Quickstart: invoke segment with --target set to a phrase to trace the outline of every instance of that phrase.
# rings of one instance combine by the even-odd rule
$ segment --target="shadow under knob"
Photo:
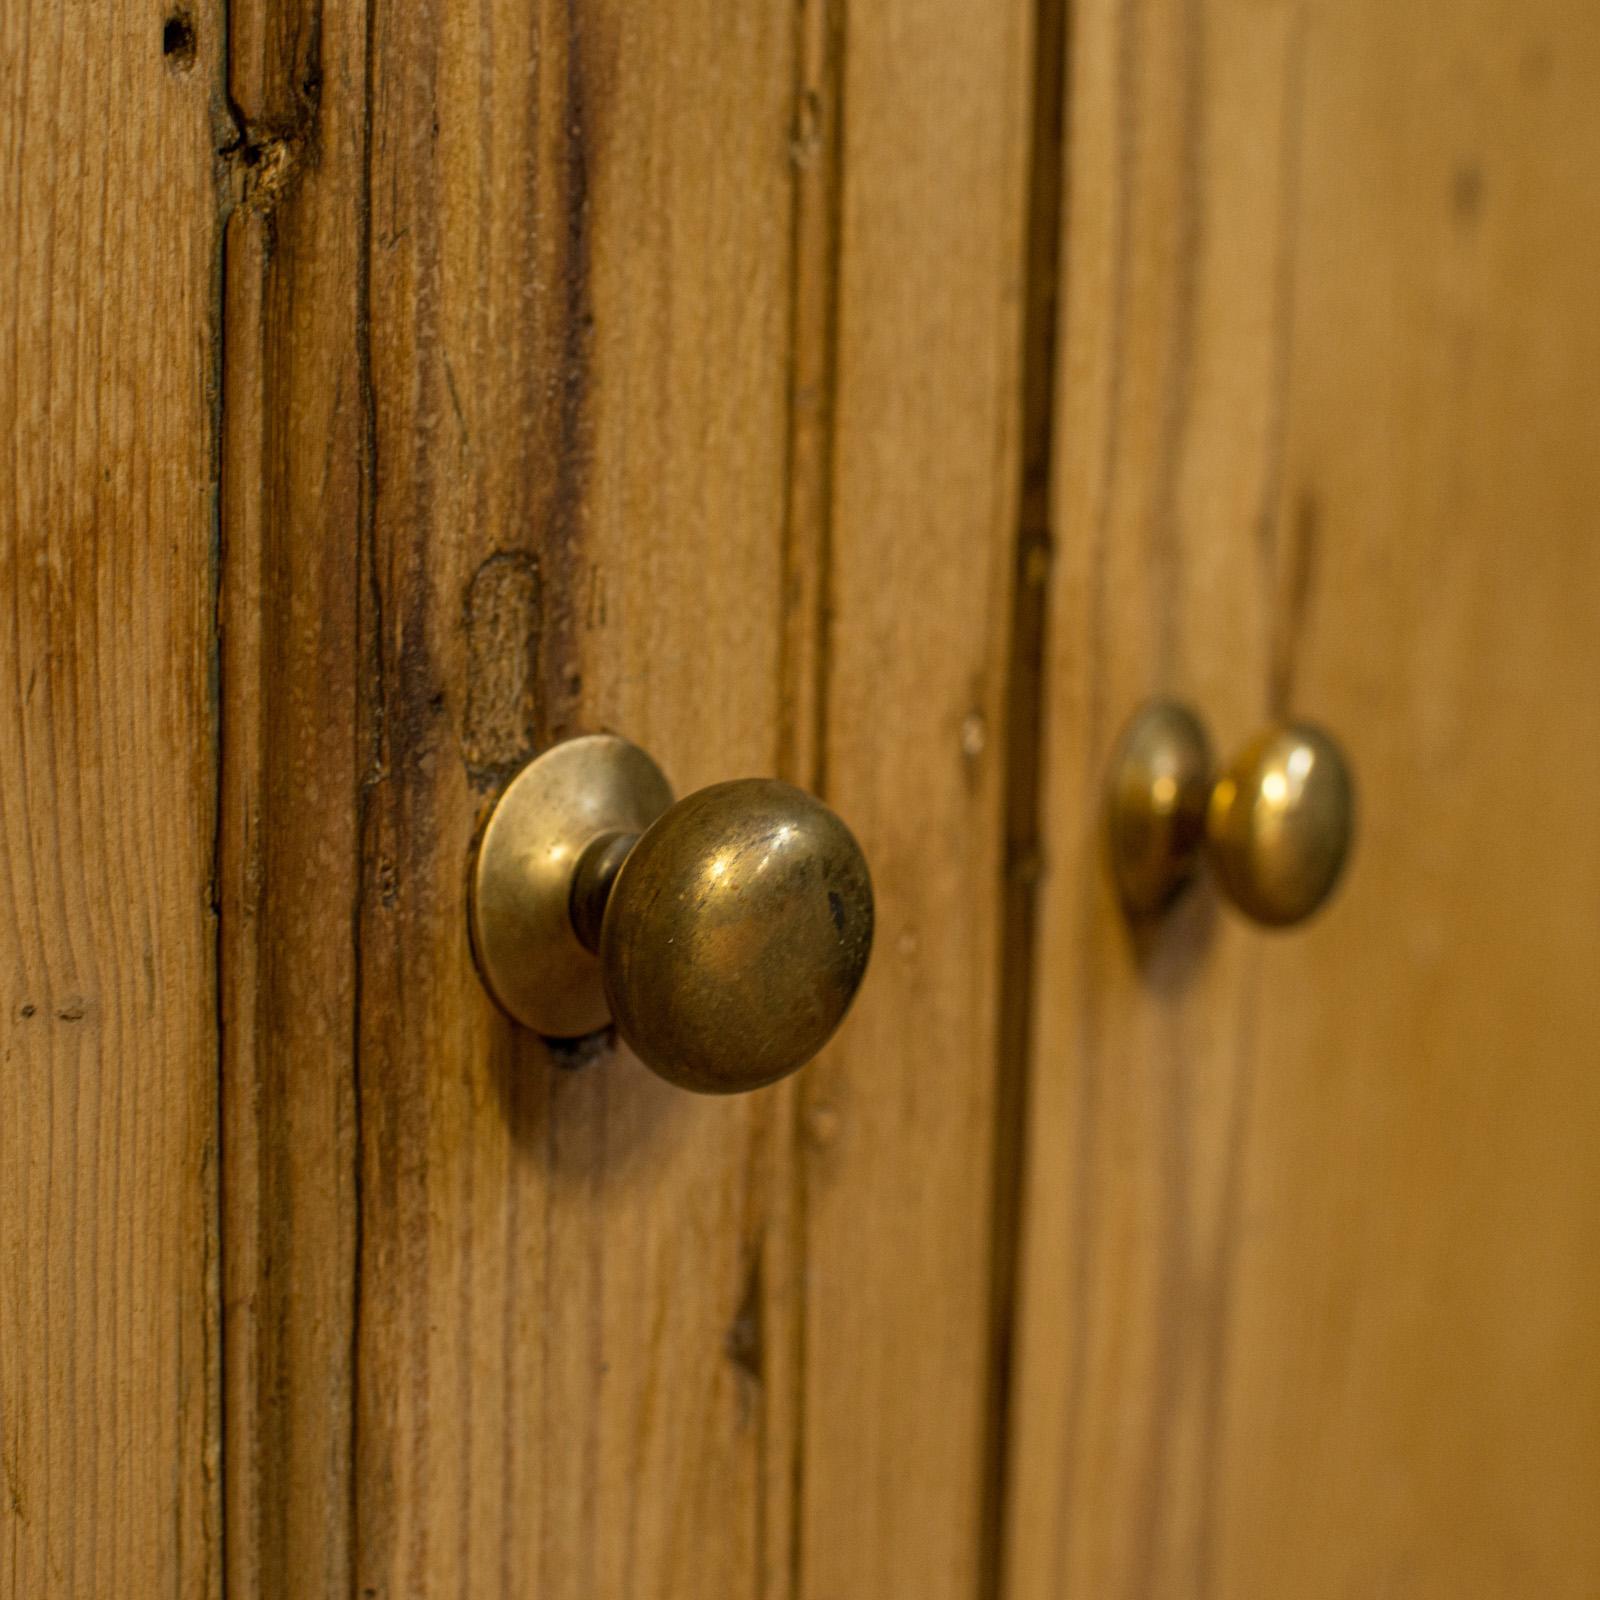
[[[864,977],[873,938],[873,896],[866,861],[845,824],[819,800],[777,780],[747,779],[713,785],[675,803],[654,762],[626,741],[605,735],[567,741],[529,763],[503,794],[480,843],[471,896],[473,943],[485,982],[505,1010],[535,1030],[560,1038],[595,1030],[611,1017],[624,1041],[659,1075],[688,1089],[719,1094],[759,1088],[789,1074],[817,1053],[842,1021]]]

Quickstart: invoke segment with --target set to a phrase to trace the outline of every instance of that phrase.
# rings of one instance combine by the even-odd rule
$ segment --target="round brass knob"
[[[1155,701],[1140,710],[1126,729],[1115,757],[1107,800],[1113,870],[1123,902],[1137,915],[1161,910],[1193,878],[1202,852],[1210,862],[1223,894],[1242,912],[1261,924],[1280,928],[1303,921],[1325,903],[1338,881],[1348,856],[1354,825],[1354,787],[1342,750],[1326,732],[1304,722],[1271,728],[1253,739],[1227,770],[1215,776],[1206,732],[1191,709],[1170,701]]]
[[[712,785],[674,804],[668,783],[650,758],[625,740],[601,734],[567,741],[529,762],[500,797],[480,841],[472,883],[471,927],[479,968],[491,993],[513,1018],[550,1037],[576,1037],[614,1021],[621,1038],[659,1075],[686,1088],[717,1094],[759,1088],[792,1072],[816,1054],[842,1021],[865,974],[873,933],[873,897],[866,861],[845,823],[814,797],[776,780],[748,779]]]

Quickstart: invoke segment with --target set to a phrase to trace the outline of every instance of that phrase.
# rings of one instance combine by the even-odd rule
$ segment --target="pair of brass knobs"
[[[817,799],[776,780],[748,779],[716,784],[676,802],[664,774],[644,751],[615,735],[592,735],[565,741],[526,764],[497,801],[479,842],[469,895],[472,943],[486,987],[512,1018],[549,1038],[580,1037],[613,1022],[622,1038],[658,1075],[688,1089],[721,1094],[759,1088],[791,1073],[818,1052],[841,1023],[864,977],[872,944],[875,904],[866,860],[846,825]],[[1135,913],[1157,910],[1188,881],[1204,848],[1234,903],[1262,922],[1283,925],[1309,914],[1333,888],[1348,845],[1351,810],[1349,778],[1336,746],[1314,728],[1282,728],[1256,742],[1230,771],[1213,782],[1206,738],[1192,712],[1159,702],[1137,717],[1122,741],[1108,795],[1113,866],[1124,900]]]
[[[1224,897],[1253,921],[1273,928],[1304,922],[1326,902],[1343,872],[1354,830],[1354,791],[1348,765],[1337,743],[1322,729],[1307,723],[1282,724],[1259,733],[1220,774],[1215,768],[1205,729],[1191,708],[1174,701],[1156,699],[1142,708],[1127,726],[1114,758],[1106,797],[1111,866],[1123,902],[1132,915],[1145,916],[1163,909],[1196,877],[1202,858],[1209,862]]]

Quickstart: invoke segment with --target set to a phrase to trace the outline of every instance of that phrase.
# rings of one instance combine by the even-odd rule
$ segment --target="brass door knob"
[[[469,897],[473,947],[486,986],[512,1018],[551,1038],[578,1037],[614,1021],[621,1037],[658,1075],[689,1089],[718,1094],[759,1088],[792,1072],[816,1054],[842,1021],[864,976],[872,943],[874,908],[869,872],[859,846],[843,822],[817,799],[776,780],[746,779],[712,785],[676,803],[666,779],[648,755],[622,738],[597,734],[565,741],[525,765],[498,800],[480,840]]]
[[[1348,857],[1354,822],[1354,786],[1342,750],[1328,734],[1306,723],[1273,727],[1251,741],[1227,770],[1215,776],[1209,744],[1201,723],[1188,707],[1164,699],[1142,707],[1125,730],[1114,761],[1107,795],[1112,868],[1125,906],[1138,915],[1163,908],[1194,876],[1202,853],[1210,862],[1225,896],[1248,917],[1267,926],[1286,927],[1310,917],[1331,895]]]

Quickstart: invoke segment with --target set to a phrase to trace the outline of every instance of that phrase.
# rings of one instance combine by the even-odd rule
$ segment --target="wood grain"
[[[829,537],[824,572],[824,719],[817,784],[859,834],[874,872],[879,918],[874,967],[838,1044],[800,1077],[805,1264],[799,1594],[815,1598],[976,1594],[984,1545],[993,1187],[997,1107],[1007,669],[1011,641],[1013,552],[1018,526],[1024,238],[1030,134],[1031,4],[896,3],[851,8],[841,23],[835,381]]]
[[[232,1598],[349,1593],[353,1476],[356,1195],[355,1017],[359,786],[363,773],[355,726],[363,663],[358,652],[360,529],[372,492],[370,413],[357,342],[364,281],[364,20],[357,8],[236,2],[229,6],[230,219],[226,240],[222,492],[223,549],[221,843],[226,1580]]]
[[[177,28],[154,7],[106,1],[72,8],[13,0],[0,13],[0,237],[6,241],[0,379],[0,577],[9,613],[0,633],[0,963],[7,985],[0,1083],[0,1593],[16,1597],[209,1596],[219,1588],[215,962],[211,877],[215,828],[214,571],[216,268],[220,217],[213,130],[223,40],[217,6],[188,6]]]
[[[789,1384],[766,1354],[767,1224],[782,1166],[768,1099],[702,1101],[674,1092],[603,1040],[558,1053],[512,1030],[488,1003],[470,963],[462,894],[472,832],[497,784],[536,748],[581,729],[613,726],[651,749],[681,789],[774,764],[782,593],[793,29],[787,17],[698,3],[665,7],[505,3],[465,16],[446,5],[376,6],[369,18],[369,298],[363,352],[372,400],[376,492],[364,537],[363,623],[373,674],[364,684],[359,1036],[361,1227],[357,1339],[356,1584],[377,1594],[630,1595],[757,1592],[772,1544],[766,1475],[790,1481],[779,1408]]]
[[[1577,0],[1383,6],[1197,0],[1136,6],[1089,0],[1072,15],[1057,511],[1061,556],[1052,592],[1045,802],[1048,861],[1042,916],[1006,1592],[1013,1596],[1580,1596],[1600,1583],[1600,1361],[1596,1360],[1600,1091],[1600,852],[1588,814],[1600,773],[1596,414],[1599,397],[1600,22]],[[1099,847],[1100,786],[1120,721],[1153,690],[1192,698],[1227,749],[1272,713],[1315,716],[1348,743],[1360,791],[1361,833],[1349,885],[1319,922],[1279,939],[1235,923],[1202,892],[1148,938],[1130,938],[1112,902]]]

